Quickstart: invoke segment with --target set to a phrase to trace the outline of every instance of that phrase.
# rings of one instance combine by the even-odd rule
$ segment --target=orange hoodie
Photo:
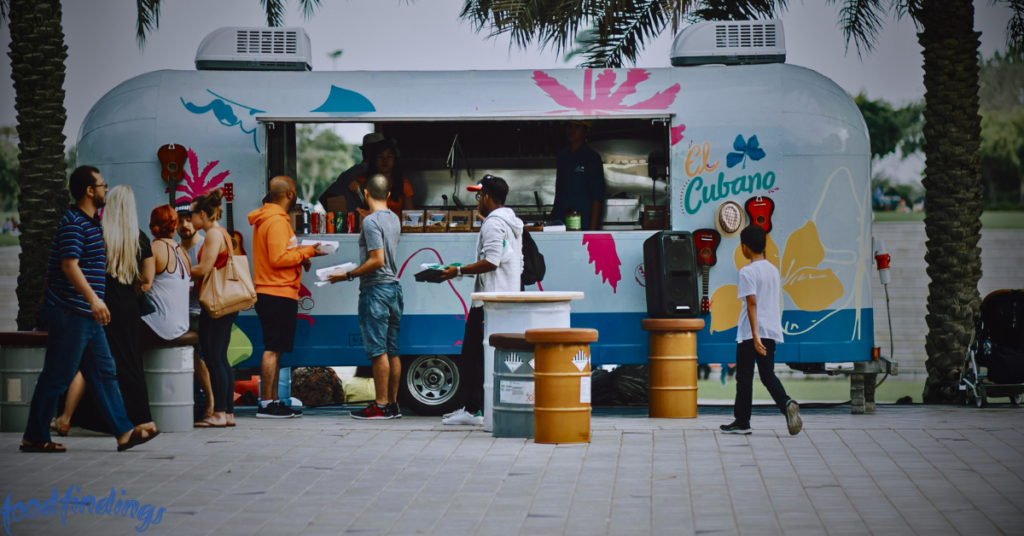
[[[290,298],[298,301],[303,261],[315,256],[313,246],[299,247],[291,226],[290,216],[277,204],[268,203],[248,214],[248,222],[254,226],[253,236],[254,278],[256,293]]]

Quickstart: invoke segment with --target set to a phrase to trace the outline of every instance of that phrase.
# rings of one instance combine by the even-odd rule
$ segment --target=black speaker
[[[643,243],[645,281],[648,315],[652,318],[694,318],[698,316],[700,295],[698,289],[698,279],[695,244],[692,234],[686,231],[663,231],[655,234]]]

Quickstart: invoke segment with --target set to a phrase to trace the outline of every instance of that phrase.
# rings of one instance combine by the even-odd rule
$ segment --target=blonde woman
[[[116,368],[117,381],[128,418],[136,427],[156,433],[148,402],[148,393],[139,345],[140,321],[139,296],[149,289],[155,274],[155,265],[149,239],[139,228],[135,199],[130,187],[120,185],[110,190],[102,217],[103,237],[106,253],[106,287],[104,301],[110,312],[110,322],[103,327]],[[63,414],[50,427],[65,436],[70,425],[110,434],[110,428],[91,397],[83,397],[86,387],[82,374],[78,373],[69,389]]]

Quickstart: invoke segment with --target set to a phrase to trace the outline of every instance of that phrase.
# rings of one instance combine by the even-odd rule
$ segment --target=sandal
[[[51,430],[56,432],[59,436],[63,437],[67,437],[69,433],[70,424],[62,426],[58,424],[58,420],[55,418],[51,420],[50,427]]]
[[[207,421],[199,421],[194,423],[194,428],[224,428],[230,426],[225,424],[221,425],[214,424]]]
[[[128,441],[124,444],[117,447],[118,452],[122,452],[143,444],[158,436],[161,432],[153,432],[151,433],[139,428],[134,428],[132,431]],[[148,437],[143,437],[143,433],[148,433]]]
[[[28,444],[22,443],[19,448],[22,452],[39,453],[64,453],[68,450],[63,445],[51,442],[47,442],[43,443],[32,443]]]

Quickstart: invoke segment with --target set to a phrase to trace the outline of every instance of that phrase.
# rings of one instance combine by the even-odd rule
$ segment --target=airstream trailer
[[[296,174],[296,124],[370,122],[376,131],[396,140],[418,209],[454,209],[455,198],[470,208],[476,203],[464,189],[487,173],[504,177],[511,184],[508,202],[527,223],[542,224],[553,203],[556,155],[565,144],[565,123],[583,119],[593,122],[589,142],[602,156],[608,197],[601,231],[531,233],[548,266],[545,279],[531,290],[583,290],[586,298],[572,303],[572,326],[598,328],[601,340],[592,346],[594,365],[646,363],[648,335],[639,328],[647,312],[642,244],[658,227],[675,230],[716,229],[721,236],[706,284],[710,313],[697,342],[702,363],[732,363],[740,302],[736,294],[736,272],[744,263],[735,229],[752,221],[769,227],[768,260],[780,269],[785,343],[778,346],[776,361],[805,369],[827,362],[869,361],[872,353],[870,154],[867,130],[858,108],[843,89],[815,71],[786,63],[781,21],[707,22],[690,27],[676,38],[671,67],[651,69],[573,69],[492,71],[310,72],[308,39],[300,28],[223,28],[206,39],[197,55],[197,71],[152,71],[119,84],[94,105],[77,138],[80,163],[97,166],[111,184],[128,184],[135,190],[142,219],[151,207],[168,202],[168,184],[161,177],[157,148],[172,143],[188,148],[183,180],[172,195],[178,201],[233,183],[234,224],[246,252],[252,235],[244,215],[261,205],[270,177]],[[406,302],[400,341],[405,363],[405,401],[421,412],[446,411],[459,402],[457,363],[473,283],[471,278],[438,285],[413,281],[423,262],[473,262],[476,234],[448,232],[402,234],[398,253]],[[357,318],[357,284],[317,285],[312,271],[304,276],[295,352],[282,358],[282,366],[366,365]],[[262,350],[260,325],[252,310],[237,318],[230,357],[234,366],[258,366]],[[316,235],[340,243],[338,252],[314,260],[314,268],[358,260],[356,234]]]

